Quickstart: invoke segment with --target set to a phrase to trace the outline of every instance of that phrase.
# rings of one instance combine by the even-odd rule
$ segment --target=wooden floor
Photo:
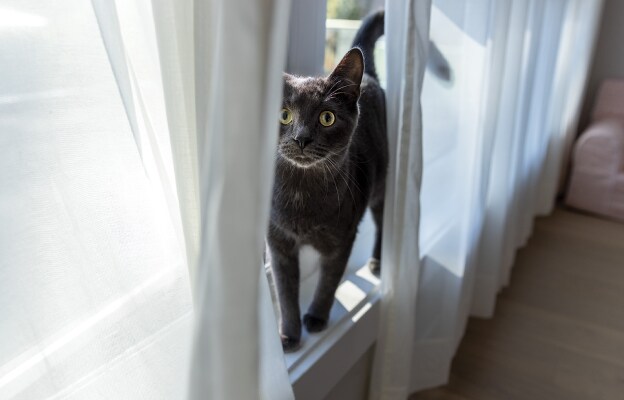
[[[413,395],[409,400],[581,400],[624,400],[624,225],[564,210],[557,210],[552,217],[537,220],[533,236],[526,247],[518,252],[510,286],[499,294],[495,317],[489,320],[471,318],[464,338],[453,363],[450,381],[447,386]]]

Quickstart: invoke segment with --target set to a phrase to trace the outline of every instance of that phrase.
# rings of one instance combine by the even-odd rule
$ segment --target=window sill
[[[379,315],[379,279],[370,272],[366,265],[353,273],[348,274],[337,290],[335,303],[332,310],[328,327],[325,331],[315,334],[309,334],[304,330],[302,335],[303,347],[297,352],[286,354],[285,358],[291,382],[297,399],[322,399],[341,379],[370,347],[376,341]],[[316,279],[307,279],[301,286],[316,285]]]
[[[325,398],[334,387],[339,383],[376,341],[380,315],[380,303],[381,295],[379,291],[380,280],[369,271],[367,266],[361,267],[364,253],[371,247],[374,228],[367,214],[361,225],[352,256],[344,279],[338,289],[327,330],[317,334],[308,334],[304,329],[302,338],[303,346],[299,351],[285,355],[289,375],[297,400],[309,400]],[[441,268],[445,270],[452,269],[452,255],[457,253],[453,247],[453,235],[457,233],[457,225],[452,218],[435,223],[435,234],[431,234],[422,246],[423,253],[421,260],[423,271],[420,287],[427,286],[432,275]],[[316,285],[318,271],[314,270],[306,274],[304,269],[301,285],[301,309],[305,310]],[[438,312],[439,304],[423,304],[421,311],[428,315]],[[360,268],[354,268],[359,262]]]

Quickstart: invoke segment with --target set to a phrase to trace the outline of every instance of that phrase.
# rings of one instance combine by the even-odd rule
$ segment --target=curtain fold
[[[251,5],[233,1],[152,1],[175,175],[188,261],[195,298],[195,330],[190,369],[189,398],[250,398],[289,399],[292,394],[275,328],[276,324],[266,280],[261,274],[262,243],[267,224],[277,126],[276,120],[281,94],[281,72],[284,68],[289,7],[289,0],[277,0]]]
[[[413,336],[414,318],[413,308],[420,270],[418,245],[419,229],[419,212],[418,202],[413,200],[419,198],[422,166],[422,119],[420,97],[429,44],[429,19],[431,0],[406,1],[387,1],[385,10],[387,84],[386,97],[389,150],[390,156],[384,210],[383,244],[382,255],[381,314],[380,329],[377,342],[370,394],[370,399],[405,399],[409,393],[411,354],[410,341],[405,339]]]
[[[162,91],[152,79],[156,48],[149,42],[136,43],[124,28],[129,17],[135,19],[131,29],[142,31],[147,20],[133,17],[139,9],[118,10],[110,4],[72,0],[43,3],[35,0],[3,1],[2,12],[14,16],[13,22],[0,28],[0,48],[6,57],[0,65],[5,81],[0,96],[1,152],[0,195],[0,274],[2,281],[0,316],[0,399],[62,398],[67,399],[100,399],[123,398],[169,399],[183,397],[186,381],[186,368],[189,358],[192,304],[186,264],[181,254],[170,200],[163,196],[159,173],[174,175],[150,150],[151,140],[161,136],[160,126],[167,126],[163,108],[147,117],[143,109],[157,110]],[[131,65],[125,57],[138,48]]]
[[[513,124],[506,127],[498,126],[490,178],[484,230],[481,241],[477,283],[472,311],[477,316],[492,317],[498,291],[509,282],[515,251],[526,242],[532,229],[532,221],[535,216],[551,213],[559,187],[558,177],[562,175],[564,154],[568,152],[566,139],[576,128],[580,103],[592,53],[592,48],[596,33],[597,20],[601,10],[601,2],[550,1],[530,3],[531,19],[515,28],[525,39],[525,61],[521,62],[525,71],[517,80],[523,84],[522,90],[502,91],[503,98],[517,98],[520,103],[509,115],[498,114],[498,123],[515,120]],[[506,56],[504,65],[507,70],[514,69],[518,61]],[[504,143],[507,137],[499,133],[509,131],[515,138],[509,143]],[[573,87],[574,94],[562,96],[560,91]],[[585,7],[582,19],[578,14],[578,7]],[[565,112],[561,107],[564,101],[571,105]],[[499,237],[503,237],[502,246],[496,246]],[[525,35],[526,26],[532,35]],[[571,63],[571,52],[576,62]],[[507,48],[516,48],[510,43]]]
[[[594,52],[604,0],[574,1],[570,0],[566,9],[564,24],[554,80],[552,106],[548,122],[548,145],[540,180],[537,209],[540,214],[546,214],[551,212],[554,206],[555,197],[560,191],[565,175],[562,173],[567,164],[571,147],[576,134],[579,120],[581,103],[586,92],[587,80]]]
[[[191,368],[190,399],[212,398],[235,399],[258,398],[261,387],[259,379],[261,333],[258,303],[260,284],[267,286],[266,278],[260,279],[263,246],[268,217],[278,125],[276,117],[280,108],[282,77],[286,54],[289,1],[280,0],[251,3],[242,1],[195,1],[195,78],[200,182],[201,232],[197,287],[196,326]],[[264,386],[270,399],[291,398],[292,393],[287,377],[277,334],[272,322],[274,357],[281,361],[282,380],[274,387]],[[261,306],[271,310],[270,297],[265,295]]]
[[[554,206],[565,162],[576,127],[603,2],[599,0],[498,1],[470,0],[451,2],[433,0],[430,36],[451,68],[451,78],[445,81],[429,73],[425,75],[423,91],[423,146],[424,162],[421,195],[421,220],[420,243],[423,259],[416,298],[411,391],[446,383],[453,355],[462,337],[469,315],[488,317],[493,315],[497,294],[509,281],[516,251],[530,236],[535,216],[549,213]]]
[[[20,180],[0,175],[3,185],[22,195],[7,201],[8,192],[0,191],[2,224],[16,227],[17,250],[2,249],[0,276],[17,290],[12,299],[0,299],[1,304],[15,304],[2,314],[2,332],[16,338],[0,351],[0,398],[152,399],[293,399],[293,394],[285,365],[262,258],[265,231],[267,227],[286,51],[290,1],[173,0],[103,1],[62,0],[57,3],[13,2],[27,23],[9,34],[0,30],[0,46],[18,60],[30,78],[22,78],[18,69],[6,69],[15,78],[0,104],[20,111],[12,146],[25,155],[8,170]],[[29,198],[39,199],[7,221],[4,213]],[[43,53],[33,54],[11,45],[13,35]],[[15,266],[24,267],[23,275],[38,286],[38,294],[24,286]],[[36,23],[36,32],[29,31],[28,18]]]
[[[191,282],[195,282],[197,278],[196,266],[199,255],[200,221],[199,188],[200,182],[196,133],[195,68],[193,8],[194,2],[190,0],[172,1],[151,1],[157,47],[167,119],[168,133],[175,176],[176,191],[183,230],[183,240]],[[169,185],[166,190],[173,190]]]

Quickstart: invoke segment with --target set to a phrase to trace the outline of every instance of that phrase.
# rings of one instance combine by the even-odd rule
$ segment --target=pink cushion
[[[620,118],[616,118],[612,112],[604,114],[604,119],[600,119],[593,123],[581,136],[575,145],[571,178],[566,200],[566,204],[573,207],[624,221],[624,115]],[[607,110],[600,105],[600,112]]]
[[[624,222],[624,80],[611,79],[603,82],[597,96],[592,115],[592,121],[589,127],[580,137],[575,145],[573,156],[572,172],[566,202],[570,206],[619,220]]]

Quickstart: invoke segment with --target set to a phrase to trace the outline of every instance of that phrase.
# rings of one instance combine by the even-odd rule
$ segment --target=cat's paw
[[[303,322],[305,326],[307,331],[311,333],[319,332],[323,330],[327,327],[327,319],[320,318],[309,314],[305,314],[303,318]]]
[[[288,353],[296,351],[301,347],[301,343],[300,338],[296,338],[290,337],[284,335],[280,335],[283,351],[286,353]]]
[[[378,259],[374,258],[370,258],[367,263],[367,265],[369,269],[374,275],[379,276],[380,274],[380,262]]]

